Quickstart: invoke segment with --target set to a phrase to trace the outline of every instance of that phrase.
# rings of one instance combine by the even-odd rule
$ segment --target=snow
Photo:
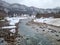
[[[0,20],[1,21],[6,21],[4,20]]]
[[[38,19],[35,19],[34,22],[36,22],[41,23],[39,22],[43,23],[47,23],[53,19],[54,18],[42,18]]]
[[[60,18],[42,18],[38,19],[35,19],[34,22],[43,23],[44,23],[56,26],[60,26]]]
[[[10,32],[15,33],[16,32],[15,28],[17,27],[15,26],[4,26],[6,27],[2,27],[2,29],[11,29]]]
[[[10,25],[14,25],[19,22],[20,19],[27,19],[27,17],[12,17],[10,18],[8,17],[4,18],[8,20]]]
[[[16,28],[16,26],[6,26],[2,27],[2,29],[9,29]]]
[[[56,26],[60,26],[60,18],[57,18],[52,20],[47,24],[55,25]]]
[[[5,26],[1,28],[4,29],[11,29],[10,32],[15,33],[16,32],[15,28],[16,28],[15,24],[20,22],[18,21],[21,19],[27,19],[27,17],[6,17],[5,19],[10,23],[8,24],[12,26]]]
[[[11,29],[10,32],[15,33],[17,31],[15,29]]]

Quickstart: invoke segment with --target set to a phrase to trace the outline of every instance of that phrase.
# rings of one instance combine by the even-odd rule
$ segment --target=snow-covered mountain
[[[16,11],[21,11],[19,12],[23,11],[22,12],[34,14],[39,13],[52,13],[50,12],[56,13],[60,11],[60,7],[55,8],[51,9],[45,9],[37,8],[32,6],[30,7],[20,4],[16,3],[12,4],[10,4],[4,1],[0,0],[0,6],[4,6],[2,7],[9,9],[7,10]]]
[[[0,0],[0,6],[8,7],[10,4],[4,1]]]

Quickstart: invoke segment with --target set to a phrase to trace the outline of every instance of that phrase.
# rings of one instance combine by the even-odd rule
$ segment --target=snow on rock
[[[43,23],[44,23],[56,26],[60,26],[60,18],[42,18],[38,19],[35,19],[34,22]]]
[[[17,31],[15,29],[11,29],[10,32],[15,33]]]
[[[6,26],[2,27],[2,29],[13,29],[17,27],[15,26]]]

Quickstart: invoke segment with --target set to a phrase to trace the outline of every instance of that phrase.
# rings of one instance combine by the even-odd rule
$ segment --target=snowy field
[[[60,26],[60,18],[42,18],[38,19],[35,19],[34,22],[43,23],[44,23],[56,26]]]

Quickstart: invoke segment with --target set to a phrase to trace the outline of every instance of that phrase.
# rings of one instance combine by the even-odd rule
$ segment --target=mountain
[[[0,0],[0,6],[7,7],[10,5],[10,4],[4,1]]]
[[[16,11],[17,12],[18,11],[24,13],[32,14],[43,13],[52,13],[50,12],[56,13],[60,11],[60,7],[55,8],[51,9],[44,9],[33,7],[34,6],[29,7],[25,5],[19,4],[18,3],[10,4],[4,1],[0,0],[0,6],[4,7],[6,10],[11,11]]]

